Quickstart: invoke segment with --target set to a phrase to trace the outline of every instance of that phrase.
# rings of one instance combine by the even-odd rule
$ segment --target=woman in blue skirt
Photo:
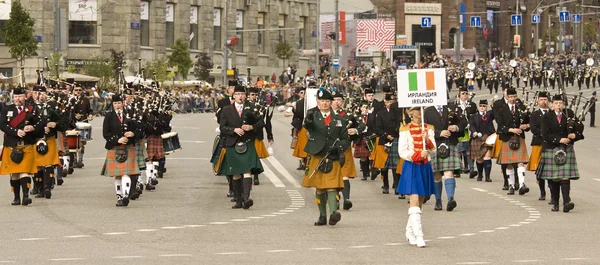
[[[408,110],[411,117],[411,123],[401,126],[399,134],[398,151],[400,157],[405,161],[402,167],[402,177],[397,188],[397,193],[409,195],[410,201],[410,207],[408,211],[409,216],[406,228],[406,237],[410,244],[421,248],[426,246],[425,245],[421,223],[421,211],[423,202],[425,197],[434,194],[435,188],[433,171],[430,163],[431,157],[430,153],[435,152],[434,127],[427,124],[423,126],[422,121],[422,109],[419,107],[413,107]]]

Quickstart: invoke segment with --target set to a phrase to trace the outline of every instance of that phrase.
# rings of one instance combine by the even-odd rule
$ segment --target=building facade
[[[240,77],[247,74],[246,68],[251,68],[251,76],[264,76],[279,75],[288,64],[295,65],[301,77],[317,60],[305,50],[314,50],[317,45],[316,31],[317,30],[317,0],[165,0],[120,1],[102,0],[57,0],[60,11],[55,13],[55,1],[41,0],[20,0],[35,20],[36,33],[40,42],[37,55],[25,61],[26,79],[35,78],[35,70],[44,68],[44,57],[50,57],[55,51],[62,55],[61,67],[65,69],[71,65],[79,67],[95,56],[109,60],[112,50],[125,52],[126,62],[125,75],[137,74],[139,57],[143,63],[154,60],[166,60],[176,39],[182,39],[189,42],[191,51],[190,56],[195,62],[197,53],[206,52],[212,56],[214,68],[211,74],[217,83],[221,83],[224,45],[228,42],[237,44],[228,48],[228,67],[240,69]],[[10,56],[7,47],[0,44],[0,71],[9,76],[18,74],[19,66]],[[281,41],[289,42],[294,52],[293,56],[284,63],[276,54],[275,47]],[[10,0],[5,0],[0,5],[0,27],[7,18],[1,15],[10,11]],[[191,73],[187,79],[195,79]]]

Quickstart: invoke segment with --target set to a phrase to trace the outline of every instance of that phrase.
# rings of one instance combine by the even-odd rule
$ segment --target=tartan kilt
[[[268,158],[269,156],[267,149],[263,141],[256,138],[254,141],[257,154],[260,159]]]
[[[393,169],[397,168],[399,159],[400,159],[398,149],[398,138],[393,138],[391,146],[385,164],[385,168],[392,169]]]
[[[246,153],[239,154],[235,151],[235,147],[226,147],[224,151],[223,158],[221,164],[220,164],[218,173],[222,175],[240,175],[245,173],[258,174],[262,173],[264,170],[261,163],[260,159],[257,154],[255,148],[254,141],[249,141],[246,143],[247,147]]]
[[[323,156],[313,155],[308,156],[307,166],[305,170],[303,179],[302,184],[303,187],[321,189],[340,189],[344,188],[342,172],[339,161],[333,161],[333,166],[331,172],[327,173],[324,173],[319,170],[318,169],[310,179],[310,177],[313,172],[318,165]]]
[[[375,151],[371,153],[371,155],[370,159],[373,160],[372,168],[376,168],[378,169],[385,168],[385,164],[387,160],[388,154],[389,153],[386,153],[384,149],[384,145],[379,145],[379,137],[377,137],[375,148]]]
[[[524,138],[519,137],[520,141],[520,148],[517,150],[512,150],[509,146],[509,142],[503,142],[500,151],[497,161],[497,164],[507,164],[524,163],[528,163],[529,157],[527,151],[526,143]]]
[[[532,146],[532,148],[531,153],[527,168],[528,171],[536,171],[541,159],[541,150],[542,146],[541,145]]]
[[[308,157],[308,153],[305,152],[304,149],[308,141],[307,130],[304,128],[302,128],[298,131],[297,142],[293,152],[293,156],[299,158],[304,158]]]
[[[352,152],[352,148],[347,148],[344,154],[345,159],[345,163],[341,170],[342,170],[342,176],[345,177],[353,178],[357,177],[357,172],[356,167],[354,162],[354,158]]]
[[[106,159],[101,171],[101,175],[109,177],[119,177],[125,175],[136,175],[140,174],[138,163],[135,152],[135,146],[130,144],[125,146],[117,146],[107,151]],[[115,159],[116,149],[126,149],[128,153],[128,160],[122,163],[118,163]]]
[[[541,159],[536,171],[536,175],[541,179],[564,179],[566,178],[576,180],[580,178],[578,170],[576,158],[575,153],[573,147],[565,149],[567,160],[566,164],[562,165],[563,166],[557,165],[554,161],[554,155],[558,148],[542,151],[541,155]]]
[[[165,157],[165,153],[163,143],[162,137],[159,135],[149,135],[146,140],[147,140],[147,148],[146,146],[148,159],[155,161],[156,161]]]
[[[459,140],[459,143],[457,145],[458,152],[463,153],[461,152],[466,152],[470,150],[470,143],[469,141],[465,141],[461,142]]]
[[[433,171],[434,172],[453,171],[461,168],[460,154],[456,145],[448,145],[450,152],[449,157],[443,159],[438,157],[436,152],[432,152],[432,158],[431,163]]]
[[[40,167],[47,166],[59,165],[60,163],[57,146],[57,142],[55,137],[51,137],[47,139],[46,140],[47,145],[48,149],[48,152],[44,155],[39,154],[36,150],[34,153],[35,153],[35,158],[36,166]]]
[[[135,145],[136,160],[138,164],[139,169],[144,170],[146,169],[146,160],[148,156],[147,154],[146,143],[146,139],[143,139],[138,142]]]
[[[65,132],[58,131],[57,134],[57,143],[58,151],[66,154],[67,153],[69,149],[68,147],[68,143]]]
[[[33,145],[28,145],[24,146],[18,146],[13,148],[19,149],[24,151],[24,155],[23,159],[21,163],[17,164],[12,161],[10,157],[12,150],[11,148],[5,146],[2,150],[2,163],[0,167],[0,175],[5,175],[9,174],[22,173],[35,174],[38,170],[35,163],[35,150]]]
[[[470,149],[469,154],[471,159],[475,160],[479,159],[483,159],[485,155],[490,149],[486,143],[485,142],[488,136],[489,135],[484,135],[481,137],[472,138],[471,141]]]
[[[357,158],[370,157],[371,153],[367,148],[366,146],[366,142],[365,137],[361,137],[361,138],[358,143],[354,145],[354,158]]]

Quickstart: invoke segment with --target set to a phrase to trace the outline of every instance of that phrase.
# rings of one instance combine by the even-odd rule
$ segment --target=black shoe
[[[454,178],[459,178],[462,176],[459,174],[454,174]]]
[[[375,180],[379,175],[379,171],[375,171],[371,173],[371,180]]]
[[[32,189],[30,193],[32,195],[39,195],[40,193],[40,191],[36,188],[34,189]]]
[[[122,199],[118,199],[116,205],[118,207],[125,206]]]
[[[447,204],[447,211],[453,211],[453,209],[457,207],[457,204],[455,200],[454,199],[450,199]]]
[[[397,198],[400,199],[406,199],[406,196],[403,194],[402,194]]]
[[[430,200],[431,198],[431,196],[425,196],[424,199],[423,204],[424,204]],[[406,201],[411,201],[409,200],[408,200]]]
[[[62,179],[57,179],[57,185],[61,186],[64,182],[64,180]]]
[[[492,180],[488,177],[486,177],[485,182],[492,182]]]
[[[162,173],[166,173],[167,171],[167,170],[166,166],[162,166],[164,167],[160,170]]]
[[[325,216],[319,216],[318,221],[314,223],[314,226],[323,226],[327,224],[327,220]]]
[[[163,172],[162,171],[158,171],[157,176],[157,178],[163,178]]]
[[[349,200],[344,200],[343,204],[343,208],[344,210],[348,210],[352,208],[353,206],[352,202]]]
[[[481,182],[483,180],[482,176],[478,176],[476,180],[476,181]]]
[[[466,174],[470,173],[470,169],[464,169],[463,168],[462,173]]]
[[[295,170],[305,170],[305,165],[300,162],[300,163],[297,169]]]
[[[139,193],[135,192],[132,192],[129,197],[131,200],[137,200],[139,197]]]
[[[24,197],[22,201],[22,205],[26,206],[32,203],[32,199],[28,197]]]
[[[389,188],[387,187],[383,187],[382,189],[382,193],[385,194],[389,194]]]
[[[510,186],[509,191],[507,194],[508,195],[514,195],[515,194],[515,190],[513,186]]]
[[[146,190],[149,191],[153,191],[157,188],[153,185],[151,184],[146,184],[145,187]]]
[[[128,206],[128,205],[130,201],[129,197],[125,197],[122,199],[123,205],[124,206]]]
[[[337,224],[341,219],[341,215],[340,213],[336,211],[331,214],[329,220],[329,225],[333,226]]]
[[[73,168],[69,168],[67,174],[68,175],[69,175],[73,174],[74,170]],[[64,177],[67,175],[62,176]]]
[[[368,178],[368,174],[364,174],[364,172],[361,180],[364,181],[366,181]]]
[[[156,179],[152,179],[150,183],[153,185],[157,185],[158,184],[158,180]]]
[[[478,176],[478,172],[474,170],[475,171],[470,172],[469,178],[472,179],[476,177],[477,175],[478,177],[478,181],[481,181],[482,177],[483,176]]]
[[[240,209],[244,207],[244,206],[242,203],[241,195],[239,199],[238,198],[234,198],[236,203],[232,207],[232,209]]]
[[[46,196],[42,193],[37,193],[34,198],[43,198]]]
[[[509,186],[508,185],[504,185],[502,189],[503,190],[509,190]]]
[[[21,203],[21,199],[19,198],[16,199],[11,202],[11,205],[20,205]]]
[[[260,185],[260,182],[258,177],[254,177],[254,181],[253,184],[256,185]]]
[[[529,192],[529,189],[524,183],[522,187],[520,187],[519,191],[519,195],[523,195]]]
[[[227,197],[234,197],[234,194],[233,190],[229,190],[228,195],[227,193]]]
[[[78,161],[80,162],[77,162],[77,166],[75,167],[79,168],[83,168],[84,167],[84,163],[82,161]]]
[[[440,199],[436,200],[436,201],[434,209],[436,211],[441,211],[442,209],[442,203],[441,199]]]
[[[397,191],[394,191],[394,195],[400,195]],[[395,190],[395,188],[393,189]]]
[[[248,209],[253,206],[253,201],[252,199],[248,199],[247,201],[243,203],[243,209]]]
[[[546,199],[545,195],[542,195],[537,199],[541,201],[547,200]]]
[[[574,209],[575,205],[573,202],[570,202],[563,205],[563,212],[567,213],[571,210]]]
[[[559,211],[559,205],[557,204],[553,204],[553,208],[552,206],[551,211],[555,212]]]

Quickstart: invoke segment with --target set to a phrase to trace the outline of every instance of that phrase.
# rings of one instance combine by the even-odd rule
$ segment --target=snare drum
[[[162,134],[161,137],[163,140],[163,144],[164,150],[167,155],[182,149],[179,141],[178,134],[177,132],[170,132],[168,133]]]
[[[77,122],[76,125],[76,129],[82,133],[80,135],[81,141],[91,141],[92,139],[92,127],[90,123],[82,122]]]
[[[66,130],[66,135],[68,146],[69,151],[72,152],[77,152],[80,148],[80,136],[81,132],[80,131],[72,130],[68,130],[67,132]]]
[[[492,133],[494,134],[489,135],[486,140],[485,142],[487,146],[493,147],[495,144],[497,138],[497,134],[496,133]]]

